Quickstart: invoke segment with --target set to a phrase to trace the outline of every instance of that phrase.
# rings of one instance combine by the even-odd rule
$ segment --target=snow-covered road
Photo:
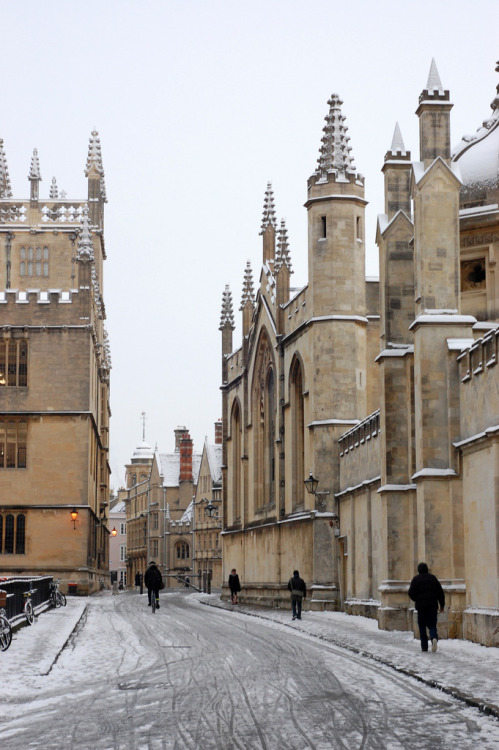
[[[68,600],[68,608],[43,613],[33,627],[20,630],[9,651],[0,654],[2,704],[0,710],[0,747],[4,750],[21,748],[111,750],[199,749],[330,750],[393,750],[415,748],[499,748],[499,722],[384,666],[278,622],[247,616],[239,612],[203,606],[196,597],[183,593],[161,595],[161,608],[154,617],[146,605],[146,597],[132,594]]]

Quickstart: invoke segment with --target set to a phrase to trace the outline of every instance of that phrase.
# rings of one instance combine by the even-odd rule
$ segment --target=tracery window
[[[241,414],[239,404],[236,400],[232,411],[231,428],[231,440],[230,444],[231,458],[230,462],[232,474],[231,491],[232,489],[232,510],[233,516],[232,521],[235,522],[241,517],[241,489],[242,485],[241,480],[241,443],[242,439],[241,430]]]
[[[292,364],[290,375],[290,396],[291,418],[291,444],[292,466],[292,504],[294,508],[303,504],[304,500],[304,433],[305,429],[304,410],[303,381],[303,376],[301,364],[297,357]]]
[[[178,542],[175,547],[176,551],[176,557],[178,560],[183,559],[189,559],[190,555],[190,549],[189,545],[185,542]]]
[[[26,526],[25,515],[21,513],[17,514],[10,513],[6,514],[0,514],[0,554],[25,554],[25,530]]]
[[[20,277],[49,277],[49,248],[46,246],[22,246],[20,250]]]
[[[28,344],[26,339],[14,339],[10,338],[4,340],[0,339],[0,386],[23,387],[27,387]]]
[[[27,422],[17,421],[6,421],[0,420],[0,469],[9,468],[26,468],[27,440]]]
[[[256,509],[275,504],[275,485],[276,481],[275,460],[276,421],[275,366],[273,354],[268,335],[264,332],[261,337],[256,360],[255,375],[253,383],[253,414],[254,436],[253,451],[254,457],[255,499]]]

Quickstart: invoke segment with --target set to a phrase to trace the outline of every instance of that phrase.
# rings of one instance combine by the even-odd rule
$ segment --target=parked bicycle
[[[6,610],[2,607],[0,607],[0,651],[6,651],[11,644],[12,640],[12,629],[9,621],[6,614]]]
[[[65,595],[61,593],[59,589],[60,579],[50,582],[50,593],[49,602],[51,606],[56,607],[66,606],[67,601]]]
[[[33,591],[27,591],[23,594],[25,601],[23,609],[24,614],[29,625],[32,625],[34,621],[34,610],[31,598]]]

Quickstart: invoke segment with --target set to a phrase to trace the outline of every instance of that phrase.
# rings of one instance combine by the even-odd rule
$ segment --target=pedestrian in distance
[[[238,594],[241,590],[240,580],[235,568],[233,568],[229,576],[228,583],[231,595],[231,604],[238,604]]]
[[[422,562],[418,566],[418,575],[413,578],[410,585],[408,593],[409,597],[415,602],[415,607],[418,614],[418,625],[420,633],[421,648],[424,653],[428,651],[428,639],[427,628],[429,631],[432,647],[432,652],[436,652],[438,643],[437,622],[438,607],[440,604],[440,612],[444,612],[445,600],[445,596],[441,584],[435,575],[430,574],[426,563]]]
[[[291,593],[292,613],[292,620],[301,619],[302,606],[302,602],[306,597],[306,585],[303,579],[299,575],[299,571],[295,570],[293,573],[293,577],[288,581],[288,589]]]
[[[151,606],[153,596],[156,601],[156,608],[159,609],[159,590],[163,588],[163,582],[161,573],[155,562],[150,562],[148,567],[144,576],[144,582],[148,590],[148,605]]]

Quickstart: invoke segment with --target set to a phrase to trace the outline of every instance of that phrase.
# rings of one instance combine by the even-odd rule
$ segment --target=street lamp
[[[330,495],[329,491],[322,491],[318,492],[317,489],[319,483],[319,479],[316,479],[313,475],[311,470],[308,479],[304,480],[304,483],[308,493],[314,495],[319,506],[322,510],[326,508],[326,502],[320,497]],[[335,526],[335,535],[339,534],[339,514],[335,512],[331,514],[330,526]]]
[[[205,508],[205,514],[211,518],[215,517],[216,507],[211,500],[209,501],[205,499],[205,502],[207,502],[207,504]]]
[[[117,533],[117,531],[115,527],[114,526],[111,532],[111,536],[113,537],[116,537]]]
[[[75,507],[73,508],[70,514],[74,529],[75,531],[76,526],[76,522],[79,514]]]

